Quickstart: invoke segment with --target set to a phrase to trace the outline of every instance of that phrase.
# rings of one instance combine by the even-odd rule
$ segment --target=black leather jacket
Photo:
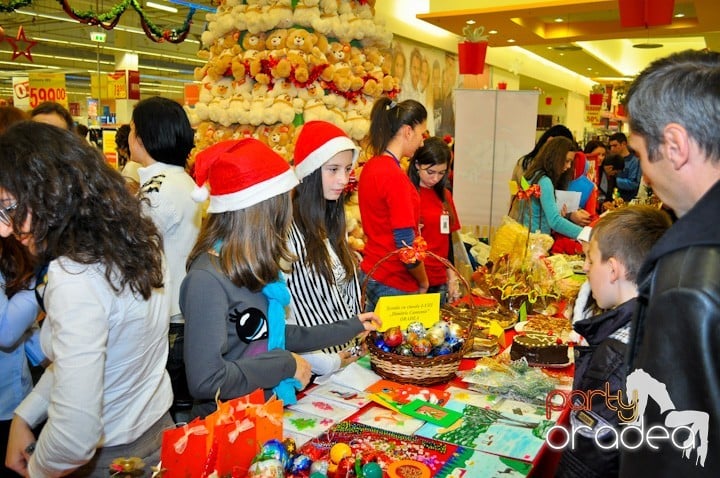
[[[643,418],[645,431],[655,424],[672,428],[664,422],[674,411],[697,411],[707,413],[707,450],[693,448],[686,455],[667,441],[659,442],[660,449],[654,450],[645,444],[635,451],[621,451],[620,477],[654,476],[692,477],[720,476],[720,215],[720,181],[710,191],[663,236],[650,253],[639,274],[639,306],[633,321],[628,360],[630,374],[639,368],[664,385],[674,408],[661,409],[652,397],[648,401]],[[687,434],[678,432],[675,442],[682,443]],[[695,435],[696,447],[701,442]]]

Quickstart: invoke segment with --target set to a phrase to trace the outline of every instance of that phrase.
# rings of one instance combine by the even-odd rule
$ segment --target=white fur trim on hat
[[[353,168],[359,155],[359,149],[355,143],[347,136],[336,136],[323,144],[305,157],[295,168],[296,176],[301,180],[309,175],[338,153],[351,149],[353,155],[352,160]]]
[[[191,194],[191,198],[196,202],[199,203],[203,202],[208,199],[209,195],[209,190],[205,185],[201,186],[196,186]]]
[[[259,203],[265,200],[292,190],[299,182],[293,170],[289,169],[281,174],[237,192],[223,195],[211,195],[208,210],[209,213],[218,213],[237,210],[244,209]]]

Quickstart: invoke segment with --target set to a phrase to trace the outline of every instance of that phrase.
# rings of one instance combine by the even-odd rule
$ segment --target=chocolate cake
[[[550,365],[566,364],[569,360],[568,355],[568,347],[567,343],[558,343],[558,337],[554,335],[528,333],[516,335],[513,340],[510,351],[510,356],[511,360],[517,360],[525,356],[528,363],[541,365],[545,364]]]

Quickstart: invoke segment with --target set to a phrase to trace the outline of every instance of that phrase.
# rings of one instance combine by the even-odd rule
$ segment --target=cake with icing
[[[510,356],[511,360],[518,360],[524,356],[528,363],[542,365],[554,365],[565,364],[569,361],[568,356],[568,344],[559,339],[554,335],[527,333],[515,335],[510,351]]]

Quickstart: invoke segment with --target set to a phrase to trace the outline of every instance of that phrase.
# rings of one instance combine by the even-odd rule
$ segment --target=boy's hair
[[[602,166],[611,165],[613,170],[620,171],[624,170],[624,158],[618,154],[608,154],[602,162]]]
[[[597,242],[603,263],[613,257],[626,267],[626,280],[635,282],[639,269],[652,247],[672,224],[670,216],[664,211],[653,206],[641,205],[633,205],[615,210],[602,217],[593,228],[591,238]]]
[[[623,143],[627,143],[627,137],[624,133],[620,132],[616,132],[609,137],[608,141],[619,141],[617,142],[621,144]]]

